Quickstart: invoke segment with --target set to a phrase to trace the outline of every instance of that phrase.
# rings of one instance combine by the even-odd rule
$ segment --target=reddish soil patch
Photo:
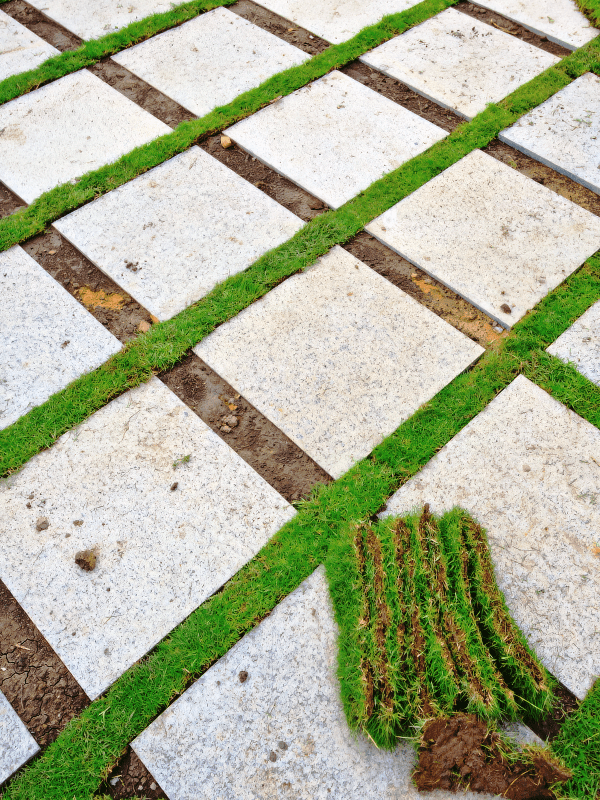
[[[468,789],[473,792],[493,794],[516,800],[556,798],[555,794],[549,787],[554,784],[566,782],[570,776],[569,772],[541,754],[510,762],[503,753],[498,734],[488,731],[487,724],[473,715],[458,714],[449,718],[439,718],[431,721],[424,728],[417,769],[414,774],[415,783],[420,791],[430,791],[440,789],[456,792],[460,789]]]
[[[166,794],[162,790],[155,779],[140,760],[132,749],[128,747],[126,753],[120,760],[107,779],[101,786],[98,792],[98,796],[108,796],[117,800],[136,797],[148,800],[168,799]]]
[[[59,24],[47,17],[41,12],[23,0],[10,0],[2,6],[2,10],[7,14],[60,51],[77,49],[82,43],[82,39],[75,35]]]
[[[38,744],[43,747],[54,741],[69,721],[83,710],[90,702],[87,696],[3,583],[0,580],[0,689],[7,698]]]
[[[255,470],[289,502],[295,502],[308,495],[315,484],[331,482],[331,477],[273,424],[240,395],[204,362],[192,353],[174,368],[158,377]]]
[[[530,31],[526,28],[496,13],[480,7],[469,2],[461,2],[455,8],[464,13],[480,20],[500,30],[510,34],[530,44],[538,47],[561,58],[570,55],[571,51],[541,36]]]
[[[233,5],[228,7],[229,10],[248,20],[254,24],[275,35],[307,53],[313,55],[320,53],[328,47],[329,43],[304,29],[272,12],[257,5],[249,0],[240,0]]]

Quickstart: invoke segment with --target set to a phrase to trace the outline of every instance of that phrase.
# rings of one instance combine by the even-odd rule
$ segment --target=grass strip
[[[96,63],[101,59],[119,52],[161,32],[177,26],[205,12],[217,7],[232,5],[237,0],[188,0],[166,12],[154,14],[114,32],[93,40],[86,41],[77,49],[63,52],[46,60],[37,67],[8,77],[0,81],[0,105],[25,94],[59,78]]]
[[[75,185],[68,183],[62,184],[43,194],[30,205],[0,220],[0,251],[41,232],[49,224],[70,211],[127,182],[189,148],[197,140],[211,133],[222,129],[259,110],[277,98],[285,96],[358,57],[370,49],[455,4],[459,0],[424,0],[417,5],[403,12],[385,17],[380,23],[365,29],[348,41],[339,45],[332,45],[303,64],[283,71],[270,78],[257,87],[240,95],[229,104],[217,108],[200,118],[180,123],[174,131],[136,148],[113,163],[83,175]]]
[[[594,25],[600,27],[600,0],[576,0],[577,4],[581,10]]]
[[[155,326],[96,370],[81,377],[0,433],[0,477],[15,471],[38,452],[52,445],[60,435],[80,423],[119,394],[148,380],[150,376],[173,366],[196,344],[220,325],[233,317],[288,276],[311,265],[335,245],[344,243],[361,230],[366,224],[476,148],[485,147],[501,130],[562,85],[567,78],[555,66],[512,94],[499,106],[490,106],[470,122],[460,126],[448,137],[378,181],[338,210],[328,212],[312,220],[291,239],[260,258],[247,270],[224,281],[205,297],[170,320]],[[33,209],[55,195],[58,199],[65,187],[58,187],[28,208],[0,222],[0,240],[4,236],[2,247],[15,242],[15,229],[20,237],[27,220],[16,221],[20,214],[33,214]],[[436,8],[448,5],[451,0],[427,0],[397,17],[412,13],[405,21],[407,27]],[[133,153],[147,152],[178,135],[181,126],[175,132]],[[589,60],[592,49],[583,54],[578,51],[566,59],[577,58],[578,70]],[[84,201],[78,194],[83,188],[68,185],[67,192],[73,192],[74,206]],[[125,160],[136,161],[132,153],[114,165],[103,169],[109,173]],[[359,39],[375,35],[370,27],[354,38]],[[39,230],[32,218],[34,229],[22,238]],[[309,69],[304,65],[293,70]],[[10,233],[10,225],[17,227]],[[277,75],[272,81],[282,80]]]
[[[567,717],[561,728],[559,735],[551,744],[551,748],[573,772],[573,777],[563,788],[565,797],[583,800],[593,800],[600,797],[600,678],[595,683],[577,710]]]

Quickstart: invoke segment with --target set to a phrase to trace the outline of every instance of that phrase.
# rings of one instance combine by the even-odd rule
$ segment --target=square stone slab
[[[311,0],[261,0],[259,4],[332,43],[339,44],[351,38],[365,27],[378,23],[384,16],[401,12],[417,4],[416,0],[343,0],[322,0],[318,2]]]
[[[497,102],[561,59],[460,12],[450,8],[418,26],[386,42],[360,58],[368,65],[404,83],[420,94],[470,119],[485,109],[489,103]]]
[[[258,112],[227,130],[227,134],[244,149],[334,208],[339,207],[377,180],[448,135],[445,131],[338,71],[333,72]]]
[[[0,253],[0,429],[7,427],[34,407],[42,403],[82,374],[98,367],[121,348],[119,341],[108,331],[19,246]]]
[[[42,193],[111,162],[138,146],[173,130],[135,104],[86,69],[59,79],[0,107],[0,179],[29,204]]]
[[[61,437],[53,447],[30,460],[23,470],[0,485],[0,577],[92,700],[240,569],[295,512],[292,507],[155,377],[149,383],[114,400],[81,425]],[[76,552],[93,549],[98,555],[94,571],[84,571],[75,562]]]
[[[299,218],[196,146],[57,221],[54,226],[93,262],[160,320],[168,319],[206,294],[219,282],[249,266],[262,254],[293,236],[304,224]]]
[[[548,348],[548,352],[566,362],[572,362],[582,374],[594,383],[600,387],[600,300],[586,312]]]
[[[505,327],[511,327],[600,247],[600,219],[594,215],[483,152],[475,150],[366,226],[366,230],[407,259],[449,287]]]
[[[56,21],[83,39],[99,38],[151,15],[170,11],[175,3],[171,0],[124,0],[120,3],[113,0],[93,0],[93,2],[83,2],[79,0],[32,0],[31,5],[40,10],[48,17]]]
[[[4,12],[0,10],[0,80],[27,70],[33,69],[49,58],[60,53],[57,49],[36,35]]]
[[[178,27],[151,38],[112,57],[117,62],[198,116],[206,114],[216,107],[229,103],[240,94],[257,86],[276,73],[305,62],[310,57],[299,49],[226,9],[217,8]]]
[[[586,73],[527,114],[512,126],[499,134],[499,138],[524,153],[566,175],[579,183],[600,194],[600,78],[593,73]]]
[[[418,800],[421,796],[410,780],[416,757],[411,745],[401,745],[393,752],[377,749],[371,742],[350,732],[342,708],[337,677],[337,630],[322,566],[256,627],[228,652],[131,744],[135,751],[160,784],[170,800],[250,800],[287,797],[304,800]],[[456,800],[457,794],[436,791],[427,796],[434,800]],[[490,796],[463,792],[459,797],[469,800]],[[239,673],[248,672],[247,680],[240,682]]]
[[[538,34],[569,49],[574,50],[582,46],[595,37],[600,33],[578,9],[574,0],[507,0],[475,0],[477,5],[497,12]]]
[[[308,271],[292,277],[194,347],[195,352],[211,366],[332,476],[338,478],[398,427],[405,420],[482,354],[484,350],[340,247],[336,247]]]
[[[388,502],[386,514],[401,514],[427,502],[438,515],[458,505],[468,511],[487,529],[497,580],[512,614],[545,666],[582,700],[600,671],[600,555],[600,468],[597,463],[600,450],[600,431],[520,375],[434,457],[431,461]]]
[[[2,692],[0,690],[0,785],[5,781],[39,751],[39,747]]]

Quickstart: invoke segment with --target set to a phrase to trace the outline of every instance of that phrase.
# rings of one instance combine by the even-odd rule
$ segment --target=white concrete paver
[[[580,698],[584,697],[600,670],[600,560],[597,553],[600,540],[600,468],[597,463],[600,446],[600,431],[546,394],[521,375],[455,437],[415,476],[388,501],[386,514],[402,514],[427,502],[436,514],[458,505],[468,511],[487,529],[497,580],[512,614],[546,667]]]
[[[288,797],[305,800],[416,800],[421,796],[411,782],[410,776],[416,760],[412,747],[403,744],[393,752],[379,750],[366,739],[352,735],[344,717],[336,676],[337,658],[337,632],[322,566],[285,600],[263,622],[236,645],[131,744],[171,800],[259,800]],[[434,800],[454,800],[458,795],[437,791],[427,796]],[[466,792],[459,796],[465,800],[489,797]],[[247,681],[240,683],[239,672],[248,671]]]
[[[594,28],[582,12],[578,9],[574,0],[526,0],[473,0],[477,5],[497,12],[532,31],[572,50],[582,46],[599,34],[598,30]]]
[[[27,70],[33,69],[49,58],[58,54],[58,50],[22,25],[0,9],[0,80]]]
[[[600,77],[587,72],[521,118],[512,126],[499,134],[500,139],[526,154],[564,174],[595,192],[600,193]]]
[[[29,204],[41,194],[59,184],[75,179],[88,172],[113,161],[134,148],[166,133],[172,132],[170,128],[85,69],[66,76],[0,107],[0,179]]]
[[[510,327],[579,266],[600,247],[600,218],[477,149],[456,163],[366,226],[366,230],[405,258],[448,286],[504,326]]]
[[[499,101],[538,74],[559,61],[559,58],[454,9],[450,8],[402,34],[388,41],[360,58],[363,62],[404,83],[420,94],[470,119],[483,110],[490,103]]]
[[[447,132],[338,71],[333,71],[324,77],[284,98],[231,127],[225,132],[243,148],[334,208],[341,206],[375,181],[445,137]]]
[[[417,4],[417,0],[368,0],[321,0],[317,3],[312,0],[261,0],[258,4],[309,30],[330,42],[336,44],[342,43],[357,34],[362,28],[378,23],[383,16],[401,12]]]
[[[600,386],[600,300],[586,312],[548,348],[548,352],[566,362],[573,362],[579,371],[595,384]]]
[[[331,475],[337,478],[368,453],[407,418],[485,351],[340,247],[336,247],[309,270],[289,279],[195,346],[194,351],[271,420]]]
[[[113,401],[76,428],[61,437],[53,447],[30,460],[22,471],[0,484],[0,577],[90,697],[97,696],[247,562],[294,513],[293,508],[156,378]],[[76,552],[95,548],[98,560],[94,571],[84,572],[74,561]],[[189,462],[173,464],[189,455]]]
[[[16,246],[0,254],[0,429],[7,427],[32,408],[42,403],[83,373],[95,369],[121,348],[119,341],[108,331],[20,247]]]
[[[93,262],[160,320],[168,319],[210,291],[217,283],[246,268],[265,252],[290,238],[302,227],[303,221],[199,148],[194,147],[56,222],[55,227]]]
[[[0,785],[5,781],[39,751],[39,747],[27,729],[11,706],[2,692],[0,690]]]
[[[99,38],[151,15],[170,11],[175,3],[171,0],[124,0],[120,3],[113,0],[93,0],[93,2],[81,2],[81,0],[33,0],[30,4],[83,39]]]
[[[163,33],[113,56],[114,60],[198,116],[206,114],[216,107],[229,103],[242,93],[254,88],[276,73],[305,62],[309,57],[306,53],[225,8],[217,8],[174,29]]]

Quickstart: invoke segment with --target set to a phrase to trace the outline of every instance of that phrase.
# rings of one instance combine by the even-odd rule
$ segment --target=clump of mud
[[[424,792],[440,789],[453,792],[468,790],[474,792],[491,794],[516,800],[551,800],[557,797],[551,787],[565,782],[572,776],[542,751],[526,749],[515,755],[496,732],[489,729],[488,724],[472,714],[457,714],[450,717],[440,717],[427,722],[422,733],[418,764],[413,777],[417,788]]]

